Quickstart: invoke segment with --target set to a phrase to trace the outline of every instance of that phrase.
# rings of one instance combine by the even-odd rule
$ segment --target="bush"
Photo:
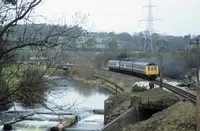
[[[93,60],[94,66],[97,68],[103,68],[107,67],[108,61],[112,59],[118,59],[119,52],[113,52],[105,51],[103,52],[102,52],[95,56]]]
[[[149,90],[147,88],[139,86],[136,84],[132,87],[132,92],[143,92]]]
[[[43,95],[44,93],[47,89],[47,82],[43,77],[43,72],[41,72],[38,68],[32,67],[31,68],[27,68],[23,73],[23,76],[20,82],[20,87],[18,92],[17,93],[17,97],[19,97],[19,101],[26,106],[30,106],[36,103],[43,103]]]
[[[89,80],[94,79],[93,73],[94,75],[94,69],[93,69],[89,67],[76,67],[75,69],[74,67],[73,74],[75,74],[79,76]]]
[[[80,59],[74,60],[74,64],[77,65],[73,67],[73,71],[72,73],[73,75],[77,75],[86,79],[93,79],[94,69],[92,68],[92,64],[90,60],[91,59],[86,58],[82,58]]]

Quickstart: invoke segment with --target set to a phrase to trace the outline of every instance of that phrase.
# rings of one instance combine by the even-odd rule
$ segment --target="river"
[[[93,111],[95,109],[104,109],[104,101],[112,94],[104,89],[97,86],[85,84],[80,82],[78,82],[69,77],[45,77],[53,83],[50,87],[45,93],[43,97],[47,100],[43,103],[43,106],[40,104],[35,105],[35,107],[23,107],[20,103],[16,103],[15,106],[11,107],[7,112],[15,112],[24,114],[29,114],[33,112],[38,114],[31,115],[24,120],[20,122],[13,124],[14,129],[21,131],[32,130],[36,131],[45,130],[49,129],[49,128],[58,124],[58,118],[75,114],[79,116],[79,121],[71,127],[66,130],[78,130],[82,129],[87,130],[92,130],[103,127],[103,123],[104,117],[102,114],[94,114]]]

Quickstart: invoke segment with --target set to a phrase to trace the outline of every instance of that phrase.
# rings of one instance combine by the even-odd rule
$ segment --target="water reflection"
[[[48,101],[47,105],[51,107],[52,108],[56,107],[63,108],[67,110],[69,110],[69,109],[74,112],[83,108],[96,109],[103,109],[104,107],[104,100],[108,98],[108,97],[112,94],[107,91],[97,86],[85,84],[80,82],[74,81],[72,78],[68,77],[64,77],[60,78],[54,79],[55,86],[50,88],[48,92],[46,93],[46,97]]]
[[[83,95],[85,97],[89,97],[97,93],[101,95],[111,96],[110,95],[112,94],[110,93],[104,89],[101,88],[97,86],[85,84],[80,82],[74,81],[72,81],[75,92],[76,91],[81,95]]]

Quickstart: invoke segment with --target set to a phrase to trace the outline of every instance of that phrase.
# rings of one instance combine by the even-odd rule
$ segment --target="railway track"
[[[163,87],[164,87],[169,90],[172,91],[172,92],[177,94],[185,98],[194,104],[196,104],[196,95],[193,94],[187,91],[174,86],[163,82]],[[156,80],[152,80],[154,81],[150,81],[152,82],[159,85],[160,81]]]
[[[163,87],[164,87],[172,92],[181,96],[187,100],[188,100],[194,104],[196,104],[196,95],[189,92],[185,90],[181,89],[177,87],[164,82],[163,83]],[[155,83],[153,84],[158,84],[159,86],[160,82],[159,80],[152,80],[151,82]],[[103,69],[98,69],[100,70],[108,72],[111,72],[109,70]],[[141,79],[148,80],[146,79],[140,77]],[[131,74],[127,74],[125,75],[130,75],[133,76]],[[139,76],[134,76],[137,77]]]

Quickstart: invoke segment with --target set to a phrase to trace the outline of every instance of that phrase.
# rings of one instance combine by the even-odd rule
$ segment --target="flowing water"
[[[32,107],[24,107],[19,103],[15,103],[15,105],[9,109],[7,114],[15,116],[16,114],[25,116],[29,115],[28,117],[24,118],[24,120],[20,122],[13,124],[13,126],[16,130],[23,131],[28,131],[32,130],[37,131],[43,130],[43,131],[47,130],[51,127],[56,126],[60,120],[67,118],[74,117],[72,116],[77,115],[79,121],[71,127],[65,130],[89,130],[100,129],[103,125],[103,120],[104,116],[101,114],[94,114],[92,110],[99,109],[104,109],[104,100],[108,98],[112,94],[107,91],[97,86],[90,85],[75,81],[69,77],[45,77],[53,83],[50,87],[48,91],[46,91],[43,97],[46,101],[42,104],[35,104],[34,108]],[[2,117],[7,117],[3,113]],[[2,129],[1,125],[0,129]]]

